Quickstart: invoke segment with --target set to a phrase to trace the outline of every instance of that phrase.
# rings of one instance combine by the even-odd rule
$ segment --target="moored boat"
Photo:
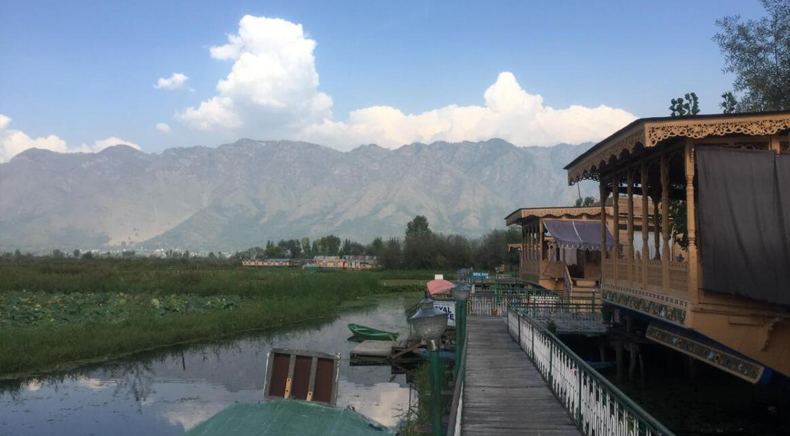
[[[396,340],[399,335],[397,332],[390,332],[376,329],[356,324],[348,324],[348,327],[355,337],[368,340],[375,340],[392,341]]]

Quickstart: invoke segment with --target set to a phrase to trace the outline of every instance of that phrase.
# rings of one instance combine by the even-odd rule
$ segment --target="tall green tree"
[[[733,86],[735,91],[740,93],[739,111],[749,112],[790,110],[790,0],[760,0],[768,15],[756,20],[742,21],[740,16],[729,16],[715,21],[720,30],[713,38],[720,48],[725,57],[724,73],[734,73],[736,77]]]

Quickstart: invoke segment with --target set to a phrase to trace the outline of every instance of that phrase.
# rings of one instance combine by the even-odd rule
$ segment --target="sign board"
[[[453,300],[444,301],[434,300],[434,307],[447,313],[448,315],[448,327],[455,327],[455,301]]]
[[[434,279],[437,280],[443,280],[443,274],[435,274]]]
[[[485,272],[473,272],[472,274],[472,278],[473,280],[478,279],[487,279],[489,276],[489,274]]]

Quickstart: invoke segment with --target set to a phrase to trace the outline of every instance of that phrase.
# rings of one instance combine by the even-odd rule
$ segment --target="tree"
[[[575,207],[590,207],[595,205],[596,201],[594,197],[589,196],[582,199],[583,198],[578,198],[575,203]]]
[[[62,258],[66,255],[59,249],[55,249],[52,253],[52,257],[58,259]]]
[[[720,30],[713,38],[720,48],[725,57],[724,73],[734,73],[736,77],[733,86],[735,91],[741,93],[738,110],[750,112],[790,110],[790,0],[760,0],[768,15],[758,20],[750,20],[742,22],[740,16],[729,16],[715,21]]]
[[[724,100],[720,104],[724,114],[731,114],[736,112],[738,103],[735,97],[732,92],[729,91],[722,94],[721,98]]]
[[[400,241],[396,238],[390,238],[384,245],[378,262],[386,269],[398,269],[403,267],[403,255]]]
[[[691,115],[696,115],[700,112],[697,95],[693,92],[689,93],[686,93],[684,97],[681,97],[671,100],[671,104],[669,108],[671,112],[671,117]]]
[[[80,251],[79,249],[75,249],[73,252],[73,257],[75,258],[79,258],[80,256]]]
[[[418,214],[411,222],[407,223],[407,227],[405,232],[404,249],[403,251],[405,264],[410,267],[416,269],[424,269],[431,268],[438,253],[434,241],[434,236],[429,227],[428,219]]]
[[[380,257],[382,252],[384,248],[384,243],[382,237],[376,237],[371,243],[368,249],[368,253],[374,256]]]
[[[303,257],[308,258],[312,257],[313,256],[311,248],[310,239],[309,237],[302,237],[300,243]]]
[[[425,216],[417,215],[412,221],[408,223],[405,235],[407,240],[410,238],[423,238],[429,236],[431,232],[427,218]]]

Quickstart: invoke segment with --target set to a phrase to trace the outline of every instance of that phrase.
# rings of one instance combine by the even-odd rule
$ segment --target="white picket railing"
[[[553,334],[530,317],[528,313],[515,304],[506,311],[508,329],[511,336],[532,361],[557,397],[574,419],[579,429],[587,436],[674,436],[672,432],[645,411],[580,358]]]

